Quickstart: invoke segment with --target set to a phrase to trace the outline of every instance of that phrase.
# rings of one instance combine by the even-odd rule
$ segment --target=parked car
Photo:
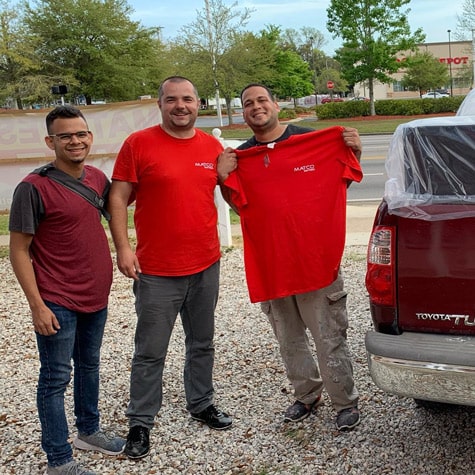
[[[435,99],[447,97],[450,97],[450,95],[435,91],[429,91],[421,96],[422,99],[430,98]]]
[[[371,99],[364,97],[360,96],[356,96],[351,98],[350,97],[349,101],[360,101],[369,102],[370,100]]]
[[[389,393],[414,398],[419,404],[430,405],[434,402],[475,406],[475,116],[452,117],[420,119],[400,125],[393,135],[386,162],[387,179],[384,195],[376,214],[368,248],[366,282],[370,303],[370,309],[374,328],[366,334],[365,343],[371,377],[377,386]]]
[[[458,116],[475,116],[475,89],[472,89],[466,96],[459,107],[456,114]]]
[[[323,104],[333,102],[344,102],[344,99],[339,97],[333,96],[335,97],[330,97],[322,98],[321,100],[321,104]]]

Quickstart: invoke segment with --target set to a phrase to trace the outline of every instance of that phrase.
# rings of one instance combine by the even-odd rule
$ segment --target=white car
[[[421,96],[422,99],[430,98],[435,99],[446,97],[451,97],[447,94],[445,94],[434,91],[429,91]]]
[[[472,89],[467,95],[461,104],[456,114],[458,116],[471,116],[475,115],[475,89]]]

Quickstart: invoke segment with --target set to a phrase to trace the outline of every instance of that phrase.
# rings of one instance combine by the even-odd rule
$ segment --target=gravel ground
[[[294,401],[270,327],[257,306],[249,303],[242,264],[242,249],[235,249],[223,254],[220,301],[217,310],[215,343],[216,349],[215,382],[217,405],[234,416],[234,426],[228,431],[213,431],[190,418],[185,409],[182,379],[183,357],[183,332],[178,321],[170,346],[164,378],[164,404],[151,435],[151,455],[135,463],[124,456],[113,457],[74,450],[76,458],[100,475],[257,474],[313,475],[324,474],[396,474],[400,475],[437,474],[467,474],[475,472],[474,435],[475,409],[459,407],[430,411],[416,407],[412,400],[383,394],[372,382],[368,374],[364,346],[364,334],[371,327],[367,297],[364,286],[365,248],[356,246],[346,248],[344,263],[350,318],[349,342],[354,358],[355,375],[360,395],[362,422],[353,432],[339,434],[334,425],[334,412],[325,393],[325,403],[316,414],[302,422],[290,425],[282,423],[282,410]],[[6,259],[0,259],[0,360],[0,474],[43,474],[47,465],[40,446],[40,432],[35,403],[35,391],[38,368],[35,339],[31,328],[28,307]],[[125,436],[127,431],[127,422],[124,413],[128,399],[128,385],[135,321],[130,281],[116,273],[110,301],[110,312],[102,354],[101,412],[103,425]],[[67,397],[68,414],[73,414],[69,390]]]

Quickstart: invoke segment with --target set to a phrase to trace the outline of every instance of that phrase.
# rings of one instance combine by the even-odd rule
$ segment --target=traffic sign
[[[334,84],[333,81],[327,81],[327,87],[328,89],[332,89],[334,88]]]

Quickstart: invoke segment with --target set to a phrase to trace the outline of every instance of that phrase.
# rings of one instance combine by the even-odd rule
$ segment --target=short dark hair
[[[270,99],[274,101],[275,99],[274,95],[271,89],[267,86],[263,84],[259,83],[251,83],[249,84],[243,88],[240,94],[241,102],[244,93],[246,90],[252,87],[259,87],[264,88],[267,92],[270,98]]]
[[[178,83],[183,82],[188,82],[193,85],[194,92],[197,98],[199,99],[199,95],[196,87],[191,80],[183,76],[173,75],[175,76],[170,76],[164,79],[160,85],[159,87],[158,94],[158,100],[162,97],[164,93],[163,88],[164,85],[167,81],[172,82]]]
[[[85,118],[81,111],[77,108],[73,106],[69,105],[63,105],[55,107],[52,111],[50,111],[46,117],[46,125],[48,133],[50,133],[50,129],[52,124],[56,119],[61,118],[76,118],[78,117],[83,119],[87,123]]]

